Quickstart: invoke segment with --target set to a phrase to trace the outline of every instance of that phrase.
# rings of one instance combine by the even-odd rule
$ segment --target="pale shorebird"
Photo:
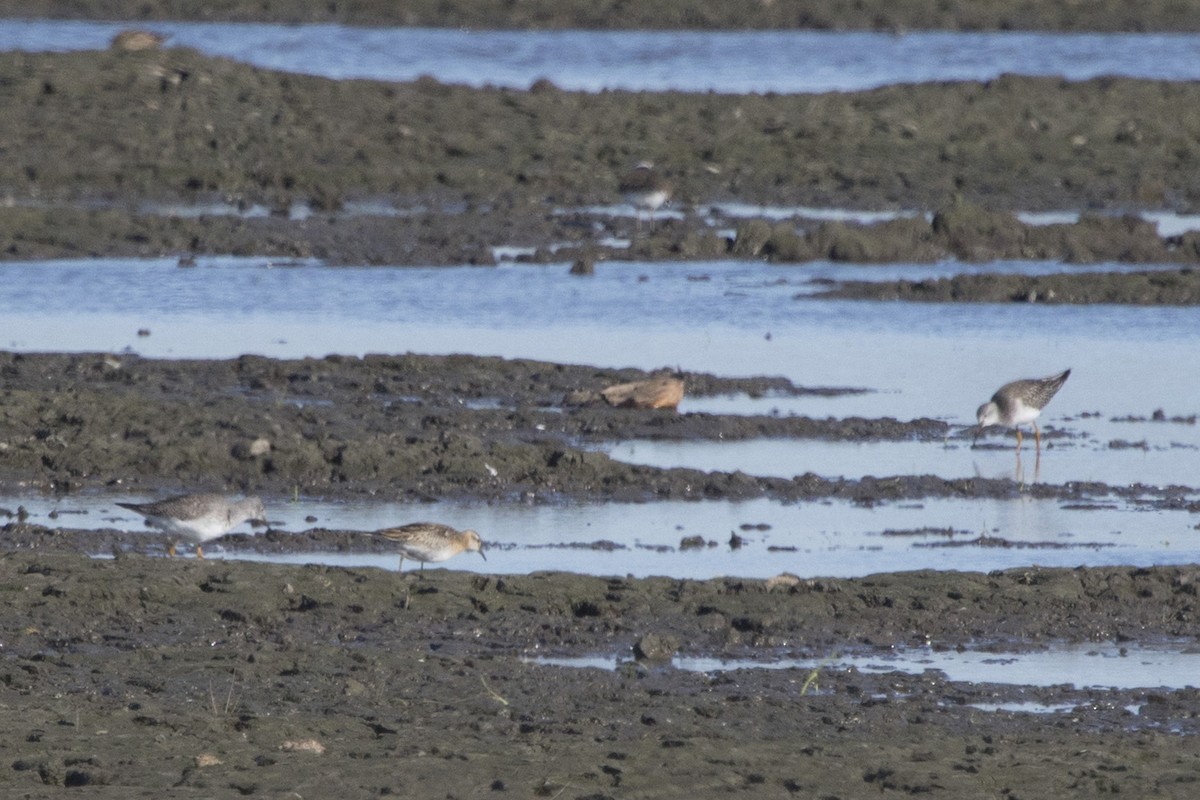
[[[422,571],[425,562],[440,562],[445,561],[465,551],[476,551],[486,560],[483,543],[478,533],[473,530],[459,531],[449,526],[437,523],[418,522],[377,531],[377,534],[399,545],[400,553],[400,563],[398,569],[402,571],[403,562],[405,558],[420,562]]]
[[[983,427],[999,424],[1014,428],[1017,435],[1017,453],[1021,450],[1022,440],[1021,424],[1031,423],[1035,431],[1037,451],[1040,456],[1040,432],[1036,420],[1044,408],[1060,389],[1071,374],[1071,370],[1067,369],[1061,373],[1039,379],[1023,379],[1010,382],[998,389],[989,402],[981,405],[977,411],[978,427],[976,431],[976,440]]]
[[[262,501],[255,496],[234,502],[221,494],[201,493],[184,495],[148,503],[119,503],[115,504],[143,515],[147,524],[172,535],[180,536],[196,544],[196,557],[203,559],[202,543],[219,538],[241,523],[248,521],[266,523],[266,514]],[[175,545],[172,541],[168,548],[168,555],[175,556]]]
[[[651,228],[654,224],[654,212],[670,199],[673,189],[672,184],[656,171],[652,163],[644,161],[638,164],[620,179],[619,190],[625,200],[636,209],[635,228],[640,231],[640,220],[642,211],[648,212]]]

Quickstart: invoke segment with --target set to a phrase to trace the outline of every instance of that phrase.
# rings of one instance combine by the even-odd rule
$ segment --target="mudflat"
[[[164,539],[135,531],[46,527],[13,515],[3,529],[0,587],[7,611],[0,625],[3,779],[13,797],[48,797],[74,786],[101,797],[470,796],[497,791],[548,797],[674,797],[685,791],[840,797],[919,792],[944,796],[1091,797],[1100,791],[1187,798],[1200,778],[1200,759],[1192,746],[1200,698],[1193,689],[1102,690],[954,682],[939,672],[877,672],[835,665],[839,656],[984,648],[1003,655],[1077,642],[1180,647],[1195,638],[1197,568],[1018,569],[989,574],[924,571],[853,579],[640,579],[555,573],[491,576],[430,567],[417,572],[166,558]],[[1117,492],[1121,487],[1021,487],[1008,480],[759,478],[626,466],[577,447],[580,433],[618,438],[665,426],[686,438],[754,432],[761,421],[563,403],[641,373],[462,356],[172,362],[105,355],[4,354],[3,485],[10,491],[164,492],[181,488],[234,488],[285,503],[297,488],[333,497],[412,500],[453,497],[525,502],[672,497],[852,498],[868,504],[909,497]],[[220,542],[231,554],[390,549],[370,532],[316,530],[231,536]],[[776,435],[877,439],[949,435],[943,422],[817,421],[795,418]],[[730,659],[719,669],[695,671],[673,667],[672,656]],[[736,383],[740,390],[805,392],[777,378]],[[728,378],[686,376],[700,393],[732,390]],[[476,391],[502,401],[500,409],[465,409],[459,399]],[[737,665],[798,658],[813,666],[739,669]],[[544,662],[548,659],[598,658],[590,667]],[[513,480],[498,483],[485,464]],[[1156,502],[1182,502],[1168,490]]]
[[[1194,688],[1103,689],[955,682],[940,672],[873,671],[837,666],[839,656],[982,649],[1004,656],[1068,643],[1195,647],[1198,568],[1018,569],[989,574],[928,571],[863,577],[684,580],[548,573],[493,576],[431,567],[417,572],[166,558],[163,542],[142,532],[47,527],[8,509],[0,559],[0,784],[4,797],[59,797],[70,787],[94,797],[445,797],[648,798],[732,794],[824,798],[922,794],[944,797],[1196,797],[1200,696]],[[523,91],[289,76],[173,48],[66,54],[1,54],[0,257],[257,255],[320,258],[331,264],[490,264],[497,243],[531,248],[533,260],[765,258],[783,262],[1025,258],[1179,264],[1177,273],[882,286],[878,298],[1192,304],[1195,235],[1160,237],[1148,222],[1096,213],[1068,226],[1023,226],[1014,210],[1194,207],[1200,108],[1194,85],[1106,79],[1078,83],[1018,77],[830,95],[719,97],[670,93],[571,93],[543,81]],[[598,395],[607,385],[650,377],[640,371],[484,358],[399,355],[317,359],[147,360],[131,354],[0,354],[0,488],[9,493],[151,493],[206,489],[260,493],[270,504],[308,493],[347,499],[545,502],[771,498],[785,501],[1124,496],[1176,508],[1194,502],[1185,487],[1017,484],[1013,481],[902,476],[884,479],[770,478],[622,465],[585,445],[623,438],[937,440],[968,435],[937,420],[755,418],[607,408]],[[761,4],[571,4],[403,4],[385,3],[293,4],[293,22],[588,25],[589,15],[638,25],[728,27],[721,5],[751,25],[998,28],[1195,29],[1176,4],[1139,5],[1065,4],[796,4]],[[665,220],[626,250],[600,240],[632,236],[633,219],[590,216],[576,207],[618,201],[617,175],[639,159],[654,158],[677,184],[684,219]],[[928,211],[925,215],[872,226],[756,220],[710,226],[697,211],[720,200]],[[280,554],[389,547],[367,531],[315,530],[226,537],[228,551]],[[689,394],[837,392],[776,379],[686,374]],[[267,217],[172,217],[141,206],[213,202],[273,208]],[[109,3],[106,16],[148,20],[169,13],[165,5]],[[720,669],[681,670],[671,656],[727,659]],[[361,199],[406,212],[382,217],[345,212]],[[262,19],[262,5],[217,8],[228,19]],[[78,12],[49,0],[25,6],[26,14]],[[315,213],[289,219],[297,202]]]
[[[1101,793],[1190,798],[1200,775],[1196,691],[1036,689],[950,682],[940,673],[873,673],[818,665],[836,654],[889,651],[893,647],[1039,646],[1051,639],[1149,642],[1194,633],[1197,569],[1018,570],[989,575],[924,572],[849,580],[639,580],[558,574],[484,576],[444,570],[409,573],[124,556],[100,561],[49,546],[7,554],[0,569],[6,612],[3,623],[4,782],[11,797],[58,797],[65,785],[98,797],[375,796],[471,797],[495,792],[548,797],[677,797],[684,792],[850,797],[917,793],[948,797],[1093,797]],[[665,661],[631,660],[632,650],[770,660],[785,652],[815,659],[816,668],[680,670]],[[555,666],[536,659],[577,655],[625,661],[614,668]],[[979,706],[1009,703],[1068,708],[1054,713],[985,710]]]

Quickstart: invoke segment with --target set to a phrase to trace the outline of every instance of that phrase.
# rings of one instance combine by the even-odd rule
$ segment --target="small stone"
[[[195,763],[198,768],[204,768],[219,765],[223,763],[217,756],[207,753],[206,753],[195,756]]]
[[[326,748],[321,742],[314,738],[297,740],[288,740],[282,743],[279,749],[286,752],[301,752],[315,754],[319,755],[324,753]]]

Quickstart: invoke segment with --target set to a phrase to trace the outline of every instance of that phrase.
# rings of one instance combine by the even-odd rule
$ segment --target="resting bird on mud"
[[[673,191],[673,185],[655,170],[652,163],[643,161],[622,177],[619,186],[619,191],[628,203],[635,207],[636,215],[635,228],[640,231],[640,222],[642,210],[648,212],[651,227],[653,231],[654,219],[654,212],[668,201]]]
[[[405,557],[420,562],[422,571],[425,562],[443,562],[465,551],[476,551],[486,560],[483,543],[478,533],[473,530],[459,531],[449,526],[437,523],[419,522],[377,531],[378,535],[398,544],[401,554],[399,567],[401,571]]]
[[[1022,444],[1021,424],[1031,423],[1035,431],[1037,451],[1040,456],[1040,432],[1036,420],[1043,409],[1060,389],[1071,374],[1071,370],[1067,369],[1061,373],[1039,379],[1023,379],[1010,382],[998,389],[989,402],[981,405],[977,411],[978,427],[976,433],[976,440],[983,427],[999,424],[1014,428],[1017,435],[1017,450],[1019,454]]]
[[[241,523],[248,521],[266,523],[266,515],[262,501],[255,496],[238,501],[232,501],[221,494],[202,493],[178,496],[151,503],[119,503],[115,504],[145,516],[146,524],[195,543],[197,558],[204,558],[202,543],[219,538]],[[175,545],[172,541],[168,548],[168,555],[175,556]]]

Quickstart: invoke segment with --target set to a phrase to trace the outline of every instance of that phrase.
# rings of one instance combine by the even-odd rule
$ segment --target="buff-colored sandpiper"
[[[441,523],[418,522],[377,531],[377,534],[399,545],[401,570],[405,558],[420,562],[422,571],[425,562],[443,562],[465,551],[477,551],[485,561],[484,544],[476,531],[470,529],[461,531]]]

